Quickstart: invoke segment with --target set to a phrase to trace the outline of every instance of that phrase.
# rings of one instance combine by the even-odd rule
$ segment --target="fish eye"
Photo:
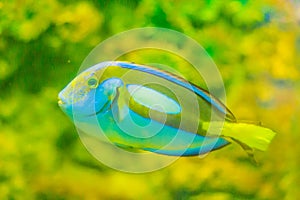
[[[87,83],[90,88],[97,88],[98,84],[98,80],[94,77],[92,77],[88,79]]]

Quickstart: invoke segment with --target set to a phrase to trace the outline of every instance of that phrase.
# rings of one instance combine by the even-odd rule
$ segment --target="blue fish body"
[[[122,147],[127,147],[135,149],[140,149],[157,153],[176,156],[189,156],[203,154],[222,147],[228,144],[228,142],[221,138],[209,138],[193,133],[192,133],[169,126],[163,124],[144,117],[136,113],[128,108],[129,112],[127,116],[119,123],[115,122],[113,111],[113,109],[111,109],[103,115],[98,115],[96,119],[93,116],[81,119],[76,116],[76,124],[78,128],[90,134],[97,136],[104,133],[107,138],[116,145]],[[131,120],[136,123],[142,126],[142,127],[133,125],[129,122]],[[150,127],[142,128],[143,126],[151,123]],[[99,126],[100,126],[103,132],[99,131]]]
[[[225,146],[230,143],[225,139],[217,136],[207,136],[206,131],[203,127],[203,122],[209,122],[212,118],[211,113],[215,113],[213,121],[221,121],[225,118],[226,121],[235,122],[235,118],[231,112],[219,101],[206,91],[172,74],[151,67],[124,62],[102,62],[86,70],[80,74],[63,89],[59,95],[59,104],[62,109],[74,122],[77,127],[87,134],[102,138],[106,138],[114,144],[123,148],[144,150],[162,154],[180,156],[187,156],[203,154],[208,152]]]

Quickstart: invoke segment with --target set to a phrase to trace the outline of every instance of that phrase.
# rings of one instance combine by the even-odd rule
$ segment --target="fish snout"
[[[61,99],[58,97],[58,105],[61,106],[65,105],[65,102]]]
[[[64,98],[63,97],[62,92],[59,93],[57,99],[58,97],[58,105],[61,107],[65,107],[67,103],[66,99]]]
[[[66,113],[70,118],[72,115],[72,105],[69,104],[67,100],[68,99],[63,98],[63,96],[59,94],[58,97],[58,102],[57,100],[58,105],[63,112]]]

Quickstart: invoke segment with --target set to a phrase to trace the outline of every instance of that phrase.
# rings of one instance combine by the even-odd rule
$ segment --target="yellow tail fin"
[[[252,124],[242,123],[236,123],[226,122],[222,123],[218,122],[204,122],[202,127],[204,128],[202,129],[208,130],[208,126],[211,125],[210,130],[208,134],[210,136],[212,136],[219,133],[221,138],[222,137],[227,137],[239,143],[244,144],[253,149],[261,150],[262,151],[266,151],[270,143],[276,134],[275,132],[270,129]]]

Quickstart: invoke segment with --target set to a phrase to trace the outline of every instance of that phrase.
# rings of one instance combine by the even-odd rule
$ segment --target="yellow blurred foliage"
[[[58,26],[58,30],[62,38],[68,41],[68,40],[72,42],[77,42],[84,39],[87,35],[94,31],[98,29],[102,22],[103,21],[101,13],[96,10],[92,5],[86,2],[78,2],[80,3],[73,4],[65,8],[64,8],[62,12],[58,14],[54,20],[55,24]]]
[[[300,182],[299,140],[300,98],[300,42],[299,13],[300,5],[296,1],[274,0],[253,1],[243,0],[209,1],[182,1],[147,0],[135,1],[80,1],[76,2],[51,0],[33,1],[12,1],[0,2],[0,161],[0,199],[145,199],[208,199],[217,200],[240,199],[263,199],[294,200],[300,197],[298,186]],[[215,62],[222,76],[227,93],[227,104],[239,120],[262,124],[272,129],[278,133],[267,152],[254,152],[260,165],[256,166],[249,161],[245,152],[236,143],[202,157],[193,157],[181,158],[167,167],[158,171],[142,174],[132,174],[120,172],[109,168],[91,156],[82,143],[72,123],[57,107],[57,94],[76,74],[82,62],[93,47],[106,38],[129,29],[149,26],[169,28],[183,33],[200,43]],[[184,75],[187,79],[205,87],[205,82],[196,78],[188,63],[177,55],[148,49],[149,50],[129,52],[118,59],[142,63],[163,63]],[[121,48],[134,41],[124,41],[117,44]],[[107,54],[118,48],[111,46],[106,49]]]

